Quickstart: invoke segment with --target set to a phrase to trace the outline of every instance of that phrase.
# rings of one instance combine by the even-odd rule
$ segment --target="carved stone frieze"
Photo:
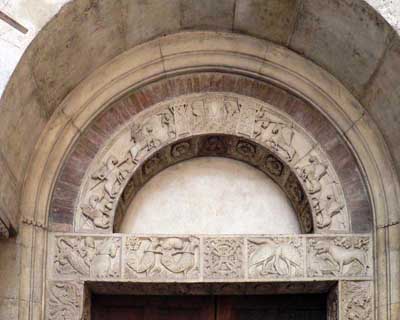
[[[368,237],[345,237],[337,236],[332,238],[308,238],[307,250],[308,250],[307,258],[308,268],[308,275],[312,277],[360,277],[371,276],[372,267],[371,262],[371,239]]]
[[[47,301],[46,320],[79,320],[82,306],[81,306],[83,298],[83,286],[81,283],[71,282],[51,282],[48,284],[47,297]]]
[[[280,281],[353,279],[372,279],[371,237],[366,235],[262,235],[223,236],[189,235],[143,235],[117,234],[106,236],[79,234],[58,234],[49,238],[51,256],[49,263],[51,280],[90,280],[115,281],[119,280],[148,281],[221,281],[225,280],[246,281]]]
[[[200,275],[200,239],[196,237],[140,237],[130,236],[125,239],[124,272],[124,277],[131,279],[139,278],[144,279],[197,279]]]
[[[107,233],[111,232],[116,211],[122,194],[132,178],[138,176],[137,180],[143,183],[164,168],[177,162],[197,156],[225,156],[245,161],[266,172],[282,187],[292,201],[299,215],[309,213],[313,215],[313,226],[318,233],[345,232],[349,230],[349,221],[347,209],[341,186],[328,157],[305,130],[299,126],[285,114],[260,101],[230,93],[211,93],[186,96],[158,104],[137,114],[127,126],[122,128],[109,139],[98,153],[85,176],[76,206],[75,231]],[[303,230],[313,230],[309,227],[309,221],[303,224]],[[233,144],[229,141],[228,136],[237,137]],[[310,210],[304,210],[308,204]],[[269,152],[261,152],[262,148]]]
[[[304,264],[304,242],[302,238],[276,237],[248,238],[248,270],[249,278],[263,278],[267,279],[282,278],[289,278],[304,277],[304,273],[305,269]]]
[[[204,241],[204,254],[203,258],[204,268],[204,278],[211,279],[238,279],[243,277],[245,264],[244,257],[244,240],[240,238],[206,238]]]
[[[75,236],[55,236],[55,255],[53,264],[53,271],[55,275],[60,278],[67,278],[71,277],[84,278],[115,278],[120,276],[121,239],[118,237]]]
[[[373,298],[372,287],[373,283],[369,281],[342,281],[341,284],[341,319],[346,320],[373,320],[374,318]]]

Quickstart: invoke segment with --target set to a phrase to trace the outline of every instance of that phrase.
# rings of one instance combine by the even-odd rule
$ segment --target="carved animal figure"
[[[286,276],[295,275],[296,271],[300,268],[300,265],[294,261],[293,257],[299,258],[299,253],[293,245],[286,243],[276,243],[273,241],[262,241],[252,240],[252,242],[258,244],[254,252],[250,256],[249,263],[251,272],[258,272],[255,270],[260,269],[259,272],[262,275],[273,275]]]
[[[59,238],[57,242],[57,248],[58,250],[56,258],[57,268],[58,272],[63,274],[66,273],[72,273],[76,272],[82,275],[88,275],[90,270],[90,257],[87,256],[87,252],[85,249],[85,245],[84,240],[79,239],[75,239]]]
[[[344,206],[337,201],[334,195],[328,194],[325,199],[319,199],[314,197],[312,200],[312,204],[316,214],[316,223],[317,227],[322,229],[330,226],[332,222],[332,218],[337,215],[340,214]]]
[[[274,124],[271,131],[272,135],[267,142],[275,151],[281,154],[285,157],[288,162],[292,161],[297,151],[292,147],[292,142],[294,137],[294,133],[293,129],[281,123],[272,123]]]
[[[161,244],[162,251],[161,262],[164,267],[170,271],[174,273],[181,273],[186,276],[189,272],[197,266],[197,261],[198,240],[193,238],[191,242],[189,239],[169,238],[162,241]]]
[[[320,181],[327,172],[327,165],[320,162],[317,157],[311,156],[309,159],[309,164],[301,168],[296,168],[299,173],[300,177],[305,184],[306,189],[310,194],[314,194],[320,191],[322,187]]]
[[[159,244],[159,240],[155,238],[150,238],[152,239],[140,240],[137,248],[129,253],[129,257],[128,259],[127,266],[134,271],[138,273],[145,273],[148,277],[151,272],[158,272],[160,271],[158,254],[160,256],[161,252],[156,250]]]
[[[314,247],[316,251],[316,256],[320,256],[324,260],[335,266],[337,266],[339,274],[343,275],[343,270],[344,266],[350,265],[354,263],[359,263],[362,267],[362,274],[365,274],[367,272],[368,264],[368,258],[366,250],[361,249],[357,248],[347,248],[336,245],[328,242],[319,241],[315,243]]]
[[[110,216],[107,211],[101,208],[100,197],[97,195],[91,195],[89,198],[89,205],[85,204],[81,205],[82,213],[86,218],[90,220],[93,224],[95,226],[102,229],[108,229],[110,226]]]

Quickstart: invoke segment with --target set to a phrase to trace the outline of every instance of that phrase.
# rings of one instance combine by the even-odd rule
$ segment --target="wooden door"
[[[326,297],[322,295],[287,295],[285,296],[94,296],[92,303],[92,320],[326,320]]]
[[[215,303],[214,297],[210,296],[95,296],[92,301],[92,319],[95,320],[213,320],[215,315],[214,313]]]
[[[281,296],[225,296],[218,297],[218,301],[216,305],[216,315],[217,320],[326,320],[326,297],[323,295],[285,295]]]

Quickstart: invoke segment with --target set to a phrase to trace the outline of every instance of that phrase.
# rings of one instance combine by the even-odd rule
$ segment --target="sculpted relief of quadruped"
[[[248,238],[248,272],[249,278],[262,278],[266,279],[285,278],[301,278],[305,276],[304,258],[305,254],[304,239],[300,238],[278,237],[271,237],[267,238]]]
[[[120,276],[121,239],[116,237],[75,236],[61,236],[55,238],[55,254],[53,266],[53,273],[59,278],[116,278]]]
[[[193,237],[138,237],[130,236],[125,239],[124,250],[125,248],[124,261],[124,278],[131,279],[191,279],[197,279],[200,275],[200,242],[199,238]]]
[[[340,278],[351,277],[361,277],[372,276],[371,241],[369,237],[339,237],[325,239],[321,238],[311,238],[307,239],[307,262],[308,276],[313,277],[336,277]]]
[[[236,279],[244,277],[244,269],[245,265],[244,256],[244,239],[240,238],[206,238],[204,241],[204,257],[203,255],[204,272],[203,276],[207,279]]]
[[[259,163],[260,167],[274,178],[279,180],[285,190],[286,174],[282,174],[290,169],[294,178],[305,191],[301,195],[293,183],[288,184],[289,188],[288,192],[293,191],[291,196],[304,199],[297,210],[304,213],[304,201],[309,202],[316,233],[342,232],[349,231],[349,221],[343,193],[339,180],[327,156],[308,133],[285,114],[269,105],[254,99],[229,93],[211,93],[185,96],[155,105],[137,114],[127,125],[111,136],[96,156],[86,174],[79,195],[76,208],[75,231],[106,233],[112,232],[113,222],[119,199],[131,177],[142,169],[143,183],[150,177],[171,163],[191,158],[196,152],[200,155],[225,156],[230,146],[225,145],[221,138],[225,135],[233,135],[240,138],[234,148],[240,159],[251,162],[257,155],[258,145],[267,149],[269,154]],[[204,135],[209,137],[197,150],[189,139]],[[167,159],[161,158],[163,148],[172,145]]]

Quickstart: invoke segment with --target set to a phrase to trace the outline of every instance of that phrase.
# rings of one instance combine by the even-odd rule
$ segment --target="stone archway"
[[[199,284],[233,282],[238,285],[250,282],[262,284],[266,282],[303,282],[305,290],[310,282],[340,282],[344,289],[340,290],[339,299],[349,300],[343,296],[357,294],[360,290],[368,293],[365,304],[358,310],[372,316],[372,237],[368,234],[351,234],[351,204],[352,195],[344,196],[345,187],[323,147],[307,130],[280,110],[259,100],[230,92],[206,92],[189,94],[151,104],[137,115],[122,117],[120,125],[111,128],[103,143],[86,160],[86,166],[80,167],[83,174],[76,187],[76,198],[68,201],[73,204],[71,226],[73,233],[52,233],[48,241],[49,255],[47,315],[55,320],[67,307],[60,297],[70,295],[79,302],[72,317],[79,317],[84,310],[84,284],[102,281],[106,288],[110,282],[127,283],[195,283]],[[137,191],[153,176],[170,165],[197,156],[224,156],[247,162],[268,174],[284,190],[297,212],[304,233],[319,233],[307,235],[162,235],[152,234],[134,235],[113,233],[113,227],[121,217]],[[56,187],[64,183],[62,176],[71,179],[71,165],[76,166],[76,150],[72,149],[64,161],[50,206],[50,216],[57,213],[58,202],[66,189]],[[103,119],[107,118],[106,114],[115,114],[123,104],[128,108],[129,93],[91,123],[98,133]]]
[[[82,234],[79,229],[74,229],[75,203],[85,176],[91,176],[92,161],[99,153],[99,148],[122,123],[126,114],[146,114],[143,110],[166,100],[163,91],[171,98],[191,94],[190,88],[196,88],[195,93],[214,92],[228,92],[258,99],[287,111],[295,117],[297,124],[311,120],[307,128],[317,140],[330,147],[325,152],[330,157],[335,157],[331,163],[344,191],[345,203],[349,213],[353,234],[347,233],[274,237],[251,235],[237,235],[232,237],[182,236],[152,236],[161,248],[177,240],[194,249],[192,253],[198,249],[200,261],[206,261],[208,256],[205,244],[209,242],[218,247],[220,243],[233,243],[238,253],[241,273],[230,282],[250,282],[247,250],[251,245],[273,247],[275,243],[303,248],[303,273],[292,276],[286,272],[281,280],[296,281],[340,281],[344,303],[352,300],[350,294],[367,293],[364,308],[371,318],[373,302],[377,307],[385,296],[372,295],[372,286],[378,293],[386,290],[387,278],[372,278],[386,268],[371,246],[375,247],[385,241],[371,233],[373,216],[386,217],[389,200],[383,204],[378,196],[386,191],[382,183],[368,184],[371,179],[381,179],[379,173],[388,169],[376,160],[373,153],[364,154],[366,148],[359,130],[364,130],[359,119],[356,101],[328,76],[320,73],[308,74],[298,65],[291,70],[282,68],[283,61],[264,60],[264,52],[250,45],[232,58],[220,41],[219,34],[209,42],[208,63],[201,59],[207,49],[194,49],[183,58],[181,54],[165,56],[168,67],[164,69],[158,59],[133,66],[131,57],[125,55],[107,70],[107,66],[67,97],[49,128],[54,134],[44,134],[32,166],[32,175],[27,179],[23,211],[25,224],[21,231],[27,243],[31,242],[33,249],[22,253],[27,266],[25,273],[36,284],[28,290],[21,289],[21,297],[37,297],[41,307],[33,310],[38,318],[46,312],[49,319],[57,318],[59,308],[54,311],[52,301],[59,301],[61,297],[70,297],[76,307],[72,316],[77,317],[81,313],[83,282],[121,280],[125,273],[122,261],[132,253],[125,245],[130,240],[128,235],[106,234],[100,230],[87,230]],[[333,248],[350,253],[352,263],[345,263],[336,270],[325,266],[326,260],[319,257]],[[92,258],[79,264],[82,268],[74,271],[57,269],[61,265],[71,268],[68,255],[79,257],[78,252]],[[117,271],[91,264],[100,256],[118,267]],[[139,242],[152,243],[148,235],[137,235]],[[97,120],[106,123],[104,131],[92,126]],[[210,57],[225,58],[213,66],[209,66]],[[259,277],[256,282],[277,281],[275,277]],[[182,81],[185,74],[197,74],[191,81]],[[205,269],[201,269],[195,282],[204,279]],[[174,40],[182,45],[185,35],[180,35]],[[232,81],[231,74],[242,76],[241,80]],[[135,269],[127,281],[136,281]],[[220,76],[207,77],[207,72],[219,73]],[[374,251],[376,265],[372,265],[371,256]],[[235,45],[230,38],[226,40],[231,48]],[[291,98],[286,100],[285,92],[291,93]],[[133,238],[133,248],[138,247]],[[218,136],[222,132],[210,132]],[[132,56],[138,58],[137,50]],[[171,274],[168,268],[163,273]],[[172,277],[183,277],[181,273]],[[145,282],[154,278],[143,278]],[[295,108],[294,101],[301,107]],[[92,139],[99,139],[92,145]],[[252,143],[260,143],[247,138]],[[347,159],[343,163],[337,159]],[[217,282],[226,280],[215,278]],[[367,224],[356,223],[362,220]],[[310,70],[315,71],[315,65]]]

